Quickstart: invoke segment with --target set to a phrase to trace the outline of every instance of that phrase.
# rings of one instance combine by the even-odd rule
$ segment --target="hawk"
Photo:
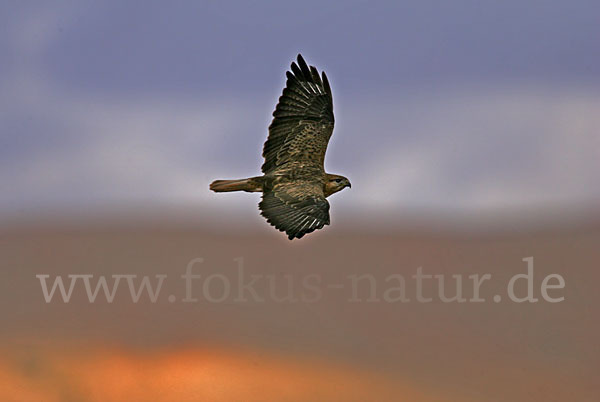
[[[268,129],[269,133],[263,149],[264,164],[262,166],[263,175],[240,180],[216,180],[210,184],[210,189],[215,192],[247,191],[263,193],[259,208],[263,217],[278,230],[285,232],[290,240],[302,238],[306,234],[330,224],[329,205],[327,197],[351,185],[350,181],[344,176],[326,173],[324,167],[326,149],[334,127],[332,92],[325,72],[320,76],[315,66],[308,66],[302,56],[298,54],[296,63],[292,62],[290,71],[286,72],[287,79],[285,87],[273,114],[273,119]]]

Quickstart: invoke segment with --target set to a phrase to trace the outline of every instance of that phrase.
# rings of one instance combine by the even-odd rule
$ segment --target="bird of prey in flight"
[[[346,187],[351,187],[350,181],[344,176],[326,173],[324,169],[324,160],[327,146],[334,127],[332,92],[325,71],[320,77],[316,67],[307,65],[300,53],[296,63],[292,62],[290,71],[286,73],[287,79],[285,87],[273,114],[273,119],[270,125],[268,138],[264,145],[263,154],[265,161],[262,167],[263,175],[240,180],[216,180],[210,184],[210,190],[217,192],[243,191],[263,193],[259,209],[268,222],[280,231],[285,231],[289,239],[300,238],[306,234],[330,224],[329,210],[330,206],[326,198]]]

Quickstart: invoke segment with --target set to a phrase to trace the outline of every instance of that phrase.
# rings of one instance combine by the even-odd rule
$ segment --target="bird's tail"
[[[258,192],[262,192],[262,177],[255,177],[251,178],[234,180],[217,180],[213,181],[210,185],[210,190],[217,192],[231,192],[235,191]]]

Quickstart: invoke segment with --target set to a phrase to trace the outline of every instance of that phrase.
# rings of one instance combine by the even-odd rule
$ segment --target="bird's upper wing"
[[[289,239],[300,238],[306,234],[322,228],[330,223],[329,210],[329,204],[324,195],[322,184],[312,179],[302,179],[290,181],[281,182],[274,185],[272,190],[264,192],[259,206],[261,213],[269,223],[281,231],[285,231]]]
[[[323,166],[327,145],[333,131],[334,122],[332,93],[327,77],[323,71],[321,79],[317,70],[314,66],[308,67],[302,56],[298,54],[298,64],[292,62],[291,71],[286,72],[287,78],[286,86],[273,113],[274,118],[269,128],[269,135],[263,149],[263,155],[265,161],[262,167],[262,172],[267,173],[290,162],[306,162]]]

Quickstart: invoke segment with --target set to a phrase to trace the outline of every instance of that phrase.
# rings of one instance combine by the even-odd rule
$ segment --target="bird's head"
[[[331,174],[327,174],[327,182],[325,185],[325,196],[327,197],[330,195],[340,191],[347,187],[352,187],[350,182],[345,176]]]

